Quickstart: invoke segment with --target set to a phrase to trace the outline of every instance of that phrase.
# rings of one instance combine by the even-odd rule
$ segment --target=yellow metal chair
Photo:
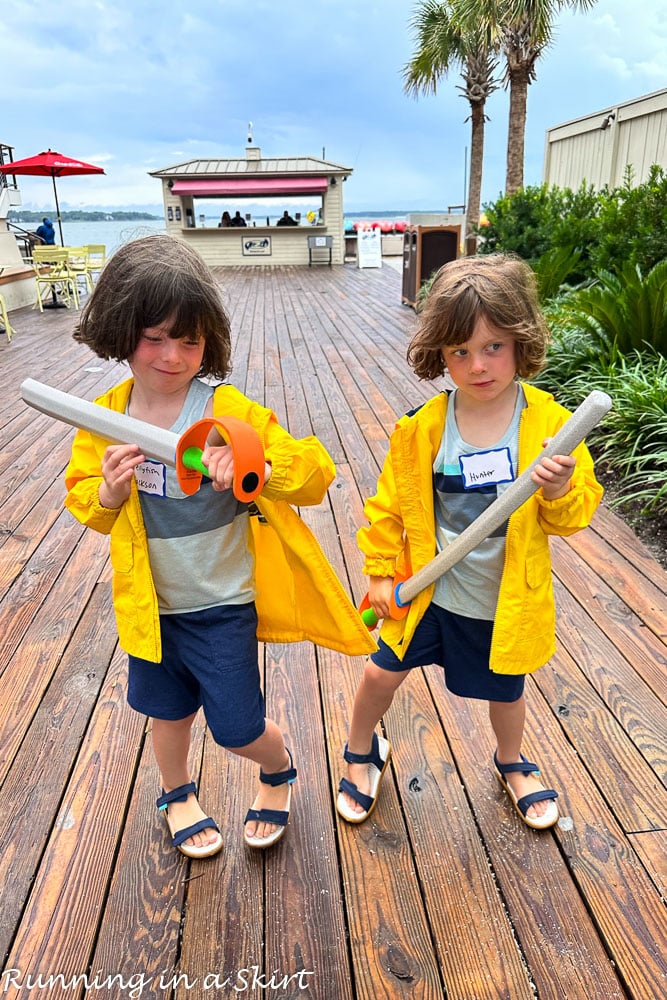
[[[2,331],[6,334],[8,342],[11,342],[13,332],[15,332],[10,324],[5,302],[3,296],[0,294],[0,322],[4,328],[4,330],[0,330],[0,334]]]
[[[70,269],[76,276],[78,282],[81,278],[84,281],[85,291],[92,294],[93,286],[93,279],[89,267],[89,255],[87,246],[81,246],[79,247],[68,247],[68,264]]]
[[[87,270],[92,283],[95,280],[94,275],[99,273],[102,269],[106,260],[106,246],[99,244],[89,244],[85,246],[88,256]]]
[[[76,274],[72,271],[69,265],[69,248],[50,247],[34,247],[33,252],[33,268],[35,272],[38,304],[41,312],[43,309],[43,292],[50,292],[55,303],[59,294],[68,309],[73,302],[75,308],[79,310],[79,300]]]

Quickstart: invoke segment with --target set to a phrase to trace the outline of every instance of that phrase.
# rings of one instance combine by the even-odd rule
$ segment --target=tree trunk
[[[530,72],[526,67],[509,67],[509,81],[510,101],[508,134],[505,195],[511,195],[523,187],[525,134],[527,99],[527,95],[530,78]]]
[[[477,238],[472,232],[472,228],[478,225],[480,212],[483,160],[485,120],[485,102],[471,102],[471,145],[470,174],[466,213],[466,225],[465,252],[469,257],[477,252]]]

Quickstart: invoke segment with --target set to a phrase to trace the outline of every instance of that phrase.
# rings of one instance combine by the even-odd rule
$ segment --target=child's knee
[[[364,670],[364,684],[369,687],[384,693],[395,691],[406,677],[409,671],[400,671],[402,672],[389,671],[379,666],[369,659],[366,664]]]

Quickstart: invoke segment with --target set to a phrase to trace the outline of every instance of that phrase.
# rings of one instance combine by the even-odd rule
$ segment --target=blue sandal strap
[[[374,731],[370,752],[366,754],[358,754],[350,751],[347,743],[345,746],[343,757],[347,763],[356,764],[372,764],[381,772],[385,763],[382,759],[379,753],[379,742],[377,734]]]
[[[498,771],[503,775],[512,773],[535,774],[539,774],[540,772],[538,765],[527,760],[527,758],[521,753],[522,761],[504,764],[499,762],[494,752],[494,764]]]
[[[176,832],[172,840],[172,846],[177,847],[181,845],[184,841],[198,833],[208,829],[213,829],[219,833],[220,831],[218,826],[212,818],[208,817]]]
[[[345,793],[362,807],[367,813],[375,801],[373,797],[359,791],[358,786],[347,779],[343,777],[340,781],[339,786],[339,792]]]
[[[276,787],[280,785],[294,783],[297,777],[297,772],[293,765],[293,760],[289,748],[286,748],[290,761],[290,768],[280,772],[272,773],[266,773],[260,770],[260,782]]]
[[[525,817],[528,810],[535,802],[551,800],[552,801],[558,798],[558,793],[552,789],[543,789],[524,796],[516,802],[517,807]]]
[[[247,813],[244,820],[244,824],[250,821],[264,822],[279,826],[286,826],[289,819],[289,812],[269,809],[254,809],[250,808]]]
[[[196,784],[193,781],[166,792],[163,790],[161,795],[156,801],[156,805],[159,810],[165,810],[170,802],[179,801],[185,802],[189,794],[197,794]]]

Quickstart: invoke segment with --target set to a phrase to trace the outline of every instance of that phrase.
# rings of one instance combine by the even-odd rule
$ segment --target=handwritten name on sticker
[[[467,455],[460,455],[459,460],[464,489],[468,490],[488,485],[494,485],[512,481],[514,477],[510,449],[506,447]]]
[[[166,468],[164,464],[152,460],[148,460],[135,466],[135,477],[139,491],[145,494],[164,497],[166,494]]]

